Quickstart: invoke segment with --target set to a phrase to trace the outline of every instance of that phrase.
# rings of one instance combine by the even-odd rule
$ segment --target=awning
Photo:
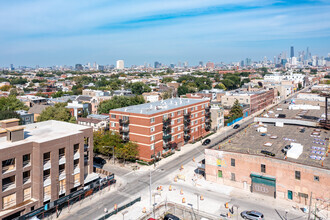
[[[259,174],[255,174],[251,173],[251,176],[250,174],[253,183],[257,183],[266,185],[274,187],[276,187],[276,179],[272,177],[260,175]]]

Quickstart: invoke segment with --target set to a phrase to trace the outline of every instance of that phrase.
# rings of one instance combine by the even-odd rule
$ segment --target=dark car
[[[235,126],[232,128],[237,129],[241,126],[239,124],[235,124],[237,125],[233,125]]]
[[[172,214],[167,214],[166,216],[165,214],[164,220],[179,220],[181,219],[176,216]]]
[[[266,155],[274,157],[275,155],[275,154],[269,151],[263,150],[261,150],[261,153]]]
[[[286,114],[280,114],[279,113],[278,118],[286,118]]]
[[[262,133],[261,136],[266,136],[266,133]]]
[[[212,141],[209,139],[207,139],[203,141],[202,145],[207,145]]]
[[[306,132],[305,131],[305,128],[304,128],[299,131],[302,133]]]
[[[96,157],[95,157],[94,156],[93,161],[94,164],[103,165],[106,163],[106,160],[102,159],[104,158]]]
[[[262,220],[264,219],[264,215],[261,213],[257,211],[243,211],[242,213],[241,211],[241,216],[243,219],[256,220]]]

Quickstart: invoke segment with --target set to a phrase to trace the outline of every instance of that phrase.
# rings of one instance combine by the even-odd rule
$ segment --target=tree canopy
[[[236,100],[230,111],[230,114],[232,118],[238,118],[243,116],[243,110],[238,100],[236,98]]]
[[[119,108],[128,106],[141,104],[145,103],[143,96],[125,97],[127,96],[114,96],[114,97],[109,100],[108,100],[101,102],[98,108],[99,115],[100,114],[104,113],[108,114],[111,109]]]
[[[1,97],[0,100],[0,111],[9,111],[24,110],[28,110],[29,108],[22,102],[15,97],[16,96],[11,95],[8,97]]]
[[[47,107],[49,108],[44,109],[40,115],[37,119],[38,122],[42,121],[53,120],[63,121],[68,122],[75,123],[76,121],[76,119],[72,116],[71,115],[69,109],[68,109],[64,107],[68,104],[66,103],[58,103],[53,106]]]
[[[131,89],[133,94],[140,95],[145,92],[150,92],[151,90],[151,88],[147,85],[141,82],[136,82],[129,85],[129,86]]]

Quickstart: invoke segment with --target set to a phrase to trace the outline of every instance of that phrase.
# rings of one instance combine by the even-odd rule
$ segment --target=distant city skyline
[[[322,0],[281,1],[239,0],[228,1],[210,0],[170,0],[112,1],[101,0],[97,1],[83,0],[76,2],[57,0],[44,1],[38,0],[30,1],[5,1],[1,3],[0,12],[0,67],[9,67],[11,63],[17,66],[46,66],[83,64],[87,63],[110,64],[116,65],[116,60],[125,60],[125,66],[142,65],[146,62],[152,65],[157,61],[168,65],[187,61],[190,65],[198,65],[199,61],[226,62],[239,62],[248,58],[262,61],[265,56],[270,60],[284,50],[290,58],[290,47],[294,46],[294,55],[297,56],[299,51],[306,51],[307,46],[313,55],[326,56],[330,51],[330,12],[330,2]]]

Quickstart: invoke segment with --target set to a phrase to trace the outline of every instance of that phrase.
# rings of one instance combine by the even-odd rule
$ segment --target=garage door
[[[251,181],[252,183],[251,188],[251,192],[259,193],[262,194],[270,196],[276,198],[276,179],[271,177],[268,177],[260,175],[255,174],[251,174]]]

